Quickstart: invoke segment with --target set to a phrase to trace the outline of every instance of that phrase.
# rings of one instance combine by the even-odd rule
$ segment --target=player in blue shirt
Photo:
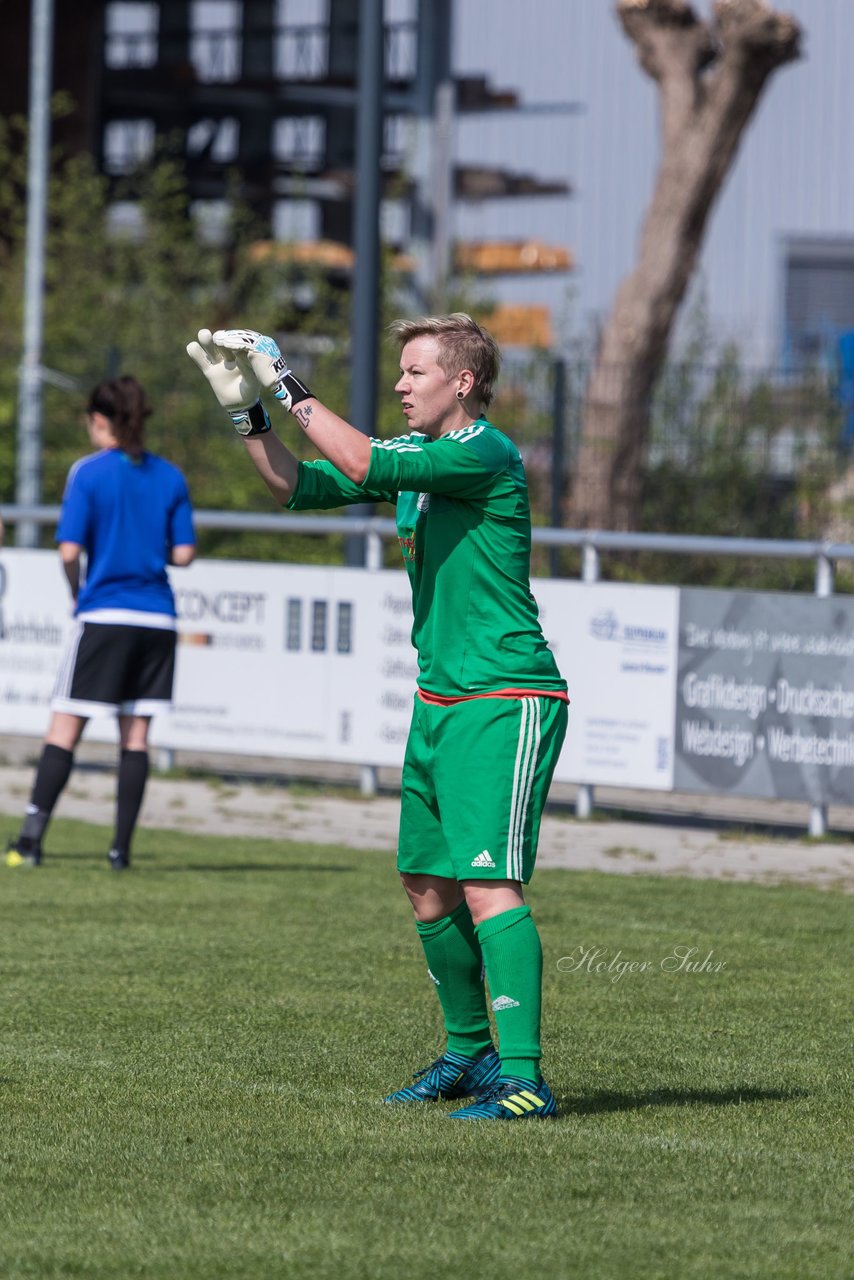
[[[176,643],[176,609],[165,565],[187,566],[196,555],[192,512],[186,481],[176,466],[143,448],[145,420],[151,412],[145,393],[136,379],[128,375],[100,383],[90,395],[87,414],[89,438],[98,451],[76,462],[69,471],[56,538],[74,604],[75,625],[59,669],[51,705],[53,713],[40,758],[32,793],[18,838],[7,848],[7,866],[40,865],[44,832],[71,771],[74,751],[90,717],[114,713],[118,718],[121,749],[118,772],[116,826],[109,861],[115,871],[130,865],[130,846],[148,776],[148,736],[152,715],[171,704]]]

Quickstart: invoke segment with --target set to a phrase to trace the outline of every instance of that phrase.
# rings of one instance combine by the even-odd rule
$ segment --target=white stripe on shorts
[[[507,851],[507,879],[521,880],[526,818],[533,785],[541,739],[541,708],[539,698],[525,697],[520,699],[522,713],[514,774]]]
[[[70,694],[72,680],[75,667],[78,649],[83,635],[84,626],[81,622],[75,621],[69,634],[55,681],[52,699],[67,698]]]

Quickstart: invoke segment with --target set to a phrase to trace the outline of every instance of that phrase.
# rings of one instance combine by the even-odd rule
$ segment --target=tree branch
[[[617,0],[617,13],[645,71],[658,83],[661,106],[662,144],[660,168],[641,236],[636,266],[622,283],[603,329],[597,361],[587,389],[582,440],[573,481],[572,508],[576,522],[589,526],[630,528],[636,520],[652,390],[664,359],[673,321],[694,268],[710,213],[767,80],[778,67],[799,57],[800,29],[792,17],[775,12],[766,0],[714,0],[710,22],[700,21],[688,0]]]
[[[691,117],[702,103],[703,95],[699,73],[718,57],[718,43],[708,24],[699,20],[688,0],[619,0],[617,10],[625,33],[635,46],[640,65],[659,85],[661,93],[662,127],[665,146],[683,132]]]
[[[778,67],[800,56],[800,27],[791,15],[776,12],[763,0],[716,0],[714,7],[714,19],[719,32],[722,52],[721,63],[748,72],[750,80],[759,79],[759,85]]]

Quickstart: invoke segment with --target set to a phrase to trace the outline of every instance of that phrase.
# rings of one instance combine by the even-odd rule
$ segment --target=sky
[[[485,203],[455,211],[455,233],[463,238],[536,237],[569,247],[579,264],[571,275],[538,279],[531,276],[505,282],[500,290],[506,300],[550,303],[557,324],[568,334],[584,333],[607,311],[621,279],[630,268],[658,157],[657,89],[635,61],[634,50],[617,20],[612,0],[456,0],[453,41],[455,72],[465,74],[487,73],[494,85],[516,89],[526,104],[578,102],[581,110],[459,120],[456,133],[457,155],[543,176],[569,178],[574,196]],[[802,60],[779,69],[767,86],[710,222],[696,288],[703,291],[716,335],[740,343],[746,363],[772,364],[780,354],[781,244],[791,234],[854,235],[854,169],[850,155],[850,123],[854,118],[854,80],[849,65],[854,38],[854,0],[790,0],[775,7],[795,15],[804,32]],[[709,0],[695,0],[697,14],[709,16]]]

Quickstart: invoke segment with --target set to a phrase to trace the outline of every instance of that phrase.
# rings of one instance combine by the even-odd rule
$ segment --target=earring
[[[459,401],[463,401],[465,397],[465,393],[459,388],[456,393],[456,397]]]

